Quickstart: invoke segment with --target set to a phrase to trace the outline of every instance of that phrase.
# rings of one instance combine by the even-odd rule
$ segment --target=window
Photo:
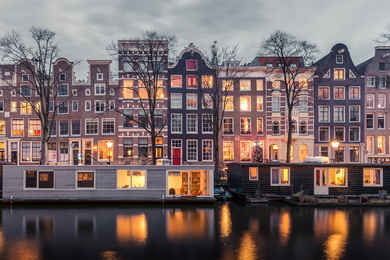
[[[197,156],[197,140],[187,140],[187,161],[198,161]]]
[[[369,108],[374,108],[375,104],[375,94],[367,94],[366,97],[366,107]]]
[[[272,96],[272,112],[280,112],[280,97],[278,96]]]
[[[24,123],[23,119],[12,119],[12,136],[23,136],[24,134]]]
[[[16,101],[12,101],[11,104],[11,112],[17,112],[17,102]],[[48,111],[51,112],[53,111]]]
[[[257,91],[261,91],[264,90],[263,84],[263,80],[257,80],[256,83],[257,87]]]
[[[226,135],[230,135],[234,134],[233,122],[233,118],[224,118],[223,121],[223,134]]]
[[[48,142],[47,144],[47,148],[48,152],[47,157],[48,162],[57,162],[57,147],[56,142]]]
[[[131,72],[135,71],[133,69],[134,66],[133,59],[132,57],[123,57],[123,72]]]
[[[367,136],[366,141],[367,139],[367,153],[372,154],[374,153],[374,137],[372,136]]]
[[[342,106],[335,106],[334,109],[334,122],[344,122],[345,120],[344,115],[345,115],[344,111],[344,107]]]
[[[257,118],[257,134],[259,135],[263,134],[263,119],[261,118]]]
[[[344,69],[334,69],[334,79],[337,80],[344,80]]]
[[[350,147],[350,162],[359,162],[359,147]]]
[[[319,91],[318,96],[319,99],[329,99],[329,87],[319,87]]]
[[[344,87],[335,87],[334,90],[335,91],[334,95],[334,99],[344,99]]]
[[[256,167],[249,167],[249,180],[258,180],[258,168]]]
[[[187,71],[196,71],[197,69],[197,60],[186,60],[186,67]]]
[[[290,63],[290,67],[293,68],[297,68],[297,64],[295,63]]]
[[[198,119],[197,114],[187,114],[187,133],[196,134],[198,129]]]
[[[113,149],[109,149],[107,145],[107,144],[109,141],[108,140],[98,141],[98,148],[99,160],[108,160],[113,158]]]
[[[336,55],[336,63],[338,64],[342,64],[343,62],[343,56],[341,55]]]
[[[21,95],[25,97],[30,97],[31,95],[31,86],[27,85],[21,85]]]
[[[213,86],[213,76],[202,76],[202,87],[205,88],[212,88]]]
[[[280,89],[280,80],[275,78],[273,78],[272,81],[272,88],[275,89]]]
[[[250,80],[240,80],[240,90],[251,90]]]
[[[378,108],[386,108],[386,94],[378,94]]]
[[[68,102],[66,101],[60,102],[62,101],[58,102],[58,114],[68,114]]]
[[[299,124],[299,134],[308,134],[307,127],[307,122],[305,121],[300,121]]]
[[[250,96],[242,97],[241,95],[240,100],[240,110],[243,111],[251,111],[251,98]]]
[[[89,135],[94,135],[98,134],[98,119],[85,119],[86,130],[86,134]]]
[[[123,157],[128,157],[126,158],[133,157],[133,138],[123,138]]]
[[[148,97],[148,86],[145,85],[144,82],[140,81],[138,81],[138,98],[141,99],[147,99]]]
[[[29,80],[29,75],[27,74],[23,74],[22,77],[22,82],[28,82]]]
[[[360,87],[350,87],[349,90],[349,99],[360,99]]]
[[[344,127],[335,127],[335,139],[339,141],[340,142],[344,142]]]
[[[380,89],[384,89],[386,86],[386,77],[378,77],[378,88]]]
[[[91,111],[91,101],[85,101],[85,111]]]
[[[5,135],[5,121],[4,120],[0,120],[0,135]]]
[[[62,136],[70,134],[69,133],[69,127],[68,120],[59,120],[59,133],[60,137],[62,134]]]
[[[366,125],[367,129],[374,129],[374,114],[367,114],[367,118]]]
[[[171,96],[171,108],[174,109],[182,109],[182,94],[180,93],[172,93]]]
[[[136,66],[137,71],[143,73],[147,73],[149,69],[149,61],[148,57],[138,57],[137,61]]]
[[[4,112],[4,103],[2,100],[0,103],[0,112]]]
[[[371,168],[373,169],[368,168],[364,168],[364,186],[383,186],[383,169],[381,168]]]
[[[367,77],[367,87],[375,87],[375,77]]]
[[[272,133],[273,135],[277,135],[280,134],[280,125],[278,121],[273,121],[272,124]]]
[[[89,172],[84,171],[80,171],[78,172],[77,173],[77,188],[94,188],[95,186],[95,181],[94,172],[92,171],[87,171]]]
[[[288,186],[290,182],[289,169],[290,168],[271,168],[271,186],[281,186],[285,185]]]
[[[360,122],[360,107],[358,106],[351,106],[350,109],[350,122]]]
[[[49,112],[54,112],[54,101],[49,101],[49,109],[48,107]]]
[[[41,134],[41,125],[40,120],[36,120],[30,119],[29,122],[29,136],[40,136]]]
[[[360,140],[360,128],[358,127],[350,127],[350,142],[359,142]]]
[[[105,101],[103,100],[95,100],[95,113],[100,113],[105,112]]]
[[[330,168],[329,171],[329,186],[346,186],[347,180],[347,172],[345,168]]]
[[[176,88],[174,87],[178,88],[181,88],[182,86],[182,76],[180,75],[171,75],[171,87]]]
[[[263,96],[257,96],[257,111],[263,111]]]
[[[69,143],[67,142],[60,142],[60,162],[68,162],[69,160]]]
[[[52,171],[40,171],[26,170],[25,173],[25,188],[33,188],[46,189],[48,188],[53,189],[54,187],[54,172]]]
[[[319,106],[319,122],[329,122],[329,106]]]
[[[78,111],[78,101],[77,100],[73,100],[72,103],[72,111]]]
[[[139,138],[138,141],[138,157],[142,157],[145,158],[149,156],[148,153],[148,139],[146,138]]]
[[[385,129],[385,114],[383,113],[379,113],[378,116],[378,129]]]
[[[232,80],[224,80],[222,81],[223,87],[223,91],[232,91],[233,89],[233,84]]]
[[[233,96],[226,96],[225,98],[224,96],[224,101],[225,111],[234,111],[233,98]]]
[[[378,146],[377,153],[380,154],[385,153],[385,136],[378,136]]]
[[[320,146],[320,156],[327,157],[328,157],[328,147],[326,147],[322,146],[321,148]]]
[[[51,128],[51,131],[50,136],[56,136],[57,134],[57,121],[55,120],[49,120],[49,128],[48,130],[49,132]]]
[[[197,108],[197,94],[194,94],[190,93],[192,94],[187,94],[187,110],[196,110]]]
[[[273,66],[273,64],[271,63],[266,63],[266,67],[268,68],[272,68]]]
[[[103,73],[97,73],[97,80],[103,80]]]
[[[335,149],[335,162],[344,162],[344,147],[339,147]]]
[[[65,81],[66,79],[66,74],[62,73],[61,75],[60,73],[59,80],[61,81]]]
[[[202,133],[212,133],[212,129],[213,119],[211,114],[203,114],[202,117]]]
[[[71,134],[74,135],[80,135],[81,133],[81,120],[79,119],[72,119],[71,122]]]
[[[172,114],[171,117],[171,133],[182,133],[182,115],[180,114]]]
[[[202,153],[202,161],[213,161],[213,140],[202,140],[202,148],[203,146]]]
[[[213,109],[213,100],[210,94],[208,93],[204,93],[203,96],[202,109]]]
[[[133,171],[127,170],[118,170],[118,180],[117,185],[118,183],[118,188],[123,189],[121,188],[129,189],[127,188],[137,189],[141,188],[141,189],[146,187],[146,171],[137,171],[131,170]]]
[[[115,119],[111,118],[113,119],[108,118],[104,118],[102,119],[103,129],[103,134],[115,134]]]
[[[241,141],[240,144],[240,160],[243,161],[251,161],[251,141]]]
[[[111,111],[115,110],[115,100],[110,100],[109,103],[109,110]]]
[[[234,160],[234,152],[233,141],[224,141],[223,144],[223,161],[227,161],[229,162]]]
[[[379,62],[379,70],[381,71],[385,71],[386,69],[386,63],[384,62]]]
[[[21,143],[22,147],[22,162],[38,162],[40,159],[40,142],[23,142]]]
[[[307,89],[308,85],[308,81],[306,77],[301,77],[303,78],[299,78],[299,88],[303,89]]]
[[[31,114],[31,103],[27,102],[21,102],[21,114]]]
[[[302,96],[300,97],[299,98],[299,111],[302,112],[308,112],[308,97],[306,96]]]
[[[147,111],[146,111],[142,109],[140,110],[138,110],[138,125],[141,126],[145,127],[149,127],[149,122],[148,115]]]
[[[300,147],[299,159],[300,161],[304,161],[307,156],[308,146],[304,144],[303,143]]]
[[[319,141],[322,142],[329,142],[329,128],[327,127],[319,127]]]
[[[187,76],[187,88],[192,89],[196,89],[197,87],[197,81],[196,76]]]
[[[128,109],[124,109],[126,110],[123,110],[123,127],[126,128],[132,128],[134,123],[133,120],[133,110]]]
[[[160,80],[156,82],[155,87],[157,90],[156,95],[156,99],[163,99],[164,97],[164,88],[163,81]]]
[[[126,99],[133,99],[133,89],[134,91],[133,85],[133,81],[131,80],[124,80],[123,83],[123,98]]]
[[[95,84],[95,95],[105,95],[105,84]]]
[[[293,120],[292,123],[292,127],[291,131],[292,133],[296,133],[297,131],[297,124],[296,120]],[[286,124],[288,124],[288,121],[286,121]]]
[[[251,134],[251,118],[242,118],[240,119],[241,123],[240,127],[241,129],[241,134]]]
[[[68,96],[68,85],[66,84],[62,84],[58,85],[58,96]]]

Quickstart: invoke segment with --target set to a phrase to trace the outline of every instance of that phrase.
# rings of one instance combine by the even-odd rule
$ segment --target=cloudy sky
[[[377,44],[374,41],[390,22],[390,0],[328,0],[324,1],[310,0],[145,0],[113,0],[109,1],[91,0],[2,0],[0,6],[0,37],[9,31],[14,30],[29,38],[29,28],[33,25],[55,31],[62,55],[70,60],[83,60],[76,68],[76,79],[86,79],[87,64],[85,60],[102,59],[111,59],[103,48],[113,40],[124,39],[140,36],[144,30],[154,30],[166,34],[175,34],[178,39],[177,54],[190,43],[194,43],[201,51],[207,51],[215,39],[220,46],[239,44],[244,61],[250,61],[255,57],[261,41],[277,29],[282,30],[317,44],[321,48],[320,58],[327,54],[333,45],[340,42],[346,44],[356,65],[373,56],[374,48]],[[117,71],[116,64],[113,64],[112,71]]]

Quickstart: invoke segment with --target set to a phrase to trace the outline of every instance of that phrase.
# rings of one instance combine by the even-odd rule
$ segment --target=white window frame
[[[102,118],[101,123],[102,135],[115,135],[115,126],[116,128],[115,118]],[[113,133],[104,133],[104,122],[106,121],[113,121],[114,131]]]
[[[72,100],[72,110],[73,112],[78,111],[78,106],[79,108],[78,104],[78,100]],[[77,108],[75,111],[74,107],[74,103],[76,103],[76,108]]]
[[[95,100],[94,105],[94,112],[97,113],[104,113],[106,110],[106,105],[105,100]],[[102,102],[104,105],[104,110],[102,111],[100,111]],[[96,110],[97,106],[96,107],[97,103],[99,103],[99,111]]]
[[[213,140],[211,139],[203,139],[202,142],[202,161],[205,162],[212,162],[213,160]],[[206,159],[205,158],[205,142],[211,142],[211,146],[210,151],[208,154],[210,155],[211,159],[208,160]]]
[[[367,109],[374,109],[375,107],[375,94],[371,93],[367,93],[366,96],[366,101],[365,105]],[[368,106],[368,104],[367,104],[369,100],[368,97],[372,97],[372,106]]]
[[[330,130],[328,126],[319,126],[318,129],[318,142],[329,142],[330,140]],[[328,129],[328,139],[326,140],[321,140],[320,137],[320,130],[321,128]]]
[[[378,107],[376,108],[381,109],[385,109],[386,107],[386,100],[387,94],[383,93],[378,93],[378,100],[377,105]],[[380,107],[380,98],[379,98],[380,96],[384,97],[384,106],[382,107]]]
[[[180,93],[171,93],[171,109],[182,109],[182,94]],[[178,104],[180,100],[180,107]],[[178,102],[177,103],[177,106],[176,103],[174,101]]]
[[[221,120],[223,120],[222,125],[222,135],[226,135],[229,136],[234,135],[234,117],[225,117]],[[224,133],[225,118],[226,119],[232,119],[232,133],[228,134],[230,133]]]
[[[375,87],[375,77],[371,76],[368,76],[367,78],[367,82],[366,86],[369,87]],[[370,80],[372,84],[373,85],[369,84],[369,78]]]
[[[290,172],[290,168],[288,167],[271,167],[270,170],[270,186],[290,186],[291,176]],[[288,183],[286,184],[281,184],[281,170],[283,169],[287,169],[288,171]],[[277,169],[278,171],[278,184],[273,184],[272,181],[272,171],[273,169]]]
[[[321,105],[317,107],[319,108],[318,111],[318,122],[330,122],[330,110],[329,112],[330,107],[329,106]],[[327,119],[329,120],[325,120],[324,118],[324,121],[321,117],[321,110],[320,110],[321,108],[325,108],[329,109],[327,111]]]
[[[85,121],[85,135],[98,135],[99,133],[99,120],[96,118],[86,118]],[[95,123],[96,121],[96,133],[87,133],[87,122],[93,122]]]
[[[334,86],[334,100],[345,100],[346,95],[345,88],[344,86]],[[336,98],[336,88],[344,89],[343,90],[343,98]]]
[[[335,123],[341,123],[345,122],[345,106],[335,106],[333,107],[334,111],[333,116],[334,114],[334,119],[333,119]],[[343,119],[342,121],[336,120],[336,108],[343,108]]]
[[[264,83],[263,79],[260,79],[256,80],[256,90],[259,91],[263,91],[264,89]],[[259,86],[260,84],[261,88],[259,90]],[[258,83],[261,82],[261,84]]]
[[[318,99],[321,100],[329,100],[330,98],[330,88],[327,86],[321,86],[317,89],[319,89],[318,94]],[[322,90],[323,88],[324,90],[327,89],[328,91],[328,97],[326,98],[321,98],[320,95],[320,90]]]
[[[194,139],[187,139],[187,144],[186,148],[187,152],[187,161],[190,162],[197,162],[198,160],[198,140]],[[190,142],[194,142],[196,144],[196,148],[195,155],[196,158],[192,160],[189,159],[189,144]]]
[[[334,74],[333,80],[334,78],[334,80],[345,80],[346,77],[345,70],[344,68],[334,68],[334,72],[333,70]],[[343,70],[343,78],[341,79],[337,78],[339,79],[336,79],[336,75],[335,77],[336,73],[336,70]]]
[[[96,76],[97,76],[96,79],[99,80],[103,80],[104,78],[103,77],[103,73],[97,73]]]
[[[69,85],[67,84],[58,84],[58,96],[68,96],[69,94]],[[59,92],[60,89],[60,86],[66,86],[66,94],[60,94],[60,90]]]
[[[349,122],[356,123],[362,122],[361,121],[361,111],[360,106],[352,105],[354,106],[349,106]],[[355,107],[359,108],[359,116],[358,121],[351,121],[351,109],[353,108],[357,108]]]
[[[171,88],[182,88],[183,83],[182,80],[182,75],[171,75]],[[180,77],[180,82],[181,82],[180,86],[178,86],[172,85],[172,80],[173,82],[172,77]]]
[[[240,91],[251,91],[251,81],[250,79],[246,79],[244,80],[240,80]],[[241,88],[242,84],[245,84],[242,86],[244,86],[244,88]],[[250,83],[248,84],[245,83]]]
[[[240,96],[240,111],[245,112],[250,112],[251,110],[251,96]],[[249,99],[248,108],[249,109],[243,110],[242,107],[242,100],[243,98],[247,98],[248,101]]]
[[[91,101],[90,100],[86,100],[85,103],[85,111],[91,111]],[[89,109],[87,109],[87,104],[89,104]]]
[[[78,190],[95,190],[96,188],[96,171],[94,170],[77,170],[75,176],[75,189]],[[94,180],[93,179],[94,183],[94,187],[78,187],[78,176],[79,172],[89,173],[93,172]]]
[[[363,186],[366,187],[383,187],[383,168],[363,168]],[[373,174],[375,174],[375,170],[380,170],[380,184],[373,184]],[[365,179],[364,174],[365,170],[371,170],[371,184],[365,184]]]
[[[198,110],[198,95],[195,93],[187,93],[186,96],[186,109],[189,110]],[[195,106],[189,106],[188,104],[188,100],[190,99],[194,99],[194,98],[189,98],[191,97],[195,97],[195,101]]]
[[[249,176],[249,181],[257,181],[259,176],[258,171],[258,167],[249,167],[248,178]],[[252,169],[255,169],[256,171],[256,178],[251,178],[252,175],[251,174]]]
[[[172,115],[171,113],[171,133],[174,134],[181,134],[183,130],[182,123],[182,116],[183,118],[182,114],[173,113]],[[175,119],[172,117],[174,116],[180,116],[180,126],[180,131],[174,131],[173,124],[173,120],[177,120],[179,119],[179,118]]]
[[[197,134],[198,132],[198,114],[188,113],[186,116],[186,128],[187,134]],[[195,114],[195,131],[189,131],[189,116],[194,116]]]
[[[106,95],[106,85],[103,83],[98,83],[94,84],[94,95],[97,96],[102,96]]]
[[[264,110],[264,100],[263,96],[257,96],[256,99],[256,107],[257,111],[265,111]],[[258,101],[260,97],[261,99],[261,109],[259,110],[258,107],[259,103]]]
[[[349,89],[349,99],[352,100],[359,100],[361,99],[361,95],[360,86],[350,86]],[[358,97],[356,98],[351,98],[351,89],[358,89]]]

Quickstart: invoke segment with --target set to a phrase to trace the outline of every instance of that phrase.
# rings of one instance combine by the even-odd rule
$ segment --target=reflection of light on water
[[[375,237],[376,232],[377,228],[377,222],[376,215],[372,212],[368,213],[368,212],[364,214],[363,221],[363,237],[366,242],[372,243]]]
[[[324,252],[326,256],[327,259],[339,259],[344,255],[346,243],[345,237],[341,234],[334,234],[330,236],[329,236],[327,241],[324,244],[325,247]]]
[[[251,260],[258,259],[258,255],[257,251],[258,249],[253,237],[249,232],[250,231],[245,231],[242,236],[240,240],[239,246],[237,254],[237,259],[247,260]]]
[[[130,241],[138,243],[139,246],[145,245],[148,234],[147,231],[147,223],[145,214],[138,215],[117,215],[117,240],[121,243],[125,243]]]
[[[4,246],[4,242],[3,231],[2,227],[0,227],[0,254],[2,253]]]
[[[116,260],[123,259],[114,251],[105,251],[100,254],[100,258],[98,259],[105,260]]]
[[[221,237],[228,237],[230,234],[232,230],[232,225],[231,216],[228,204],[224,204],[221,209],[220,218],[220,223]]]
[[[194,238],[198,238],[203,239],[209,236],[211,221],[210,212],[206,210],[194,210],[183,211],[176,209],[171,211],[167,211],[167,237],[170,239]]]
[[[287,245],[288,240],[290,233],[290,216],[288,212],[286,212],[282,214],[280,221],[280,242],[283,246]]]
[[[20,239],[22,240],[13,241],[9,241],[9,243],[7,243],[7,250],[8,258],[11,259],[42,259],[42,256],[40,250],[40,246],[37,240],[29,239]]]

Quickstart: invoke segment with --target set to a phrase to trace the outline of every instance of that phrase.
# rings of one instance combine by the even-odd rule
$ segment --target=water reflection
[[[220,215],[220,231],[221,237],[228,237],[230,234],[232,230],[232,224],[230,211],[229,206],[226,202],[221,208]]]
[[[145,214],[141,214],[139,215],[118,215],[116,222],[117,223],[116,227],[117,239],[119,243],[124,244],[129,242],[133,242],[139,246],[142,246],[146,244],[148,234],[147,227],[147,222]]]
[[[242,235],[240,239],[239,246],[237,254],[237,259],[244,260],[251,260],[258,259],[258,247],[255,241],[254,237],[255,236],[248,231],[245,231]]]
[[[287,245],[290,233],[290,214],[287,212],[283,212],[281,213],[280,222],[280,244],[284,246],[286,246]]]

